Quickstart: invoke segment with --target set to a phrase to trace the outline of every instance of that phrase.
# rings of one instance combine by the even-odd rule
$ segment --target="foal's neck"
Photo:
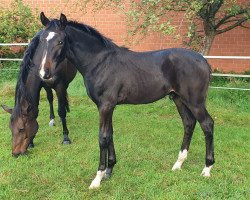
[[[99,54],[109,49],[97,38],[88,34],[83,32],[72,27],[67,30],[69,46],[69,50],[67,56],[67,57],[76,67],[80,72],[83,75],[85,75],[87,71],[88,71],[90,67],[93,67],[93,64],[96,63],[96,60]]]

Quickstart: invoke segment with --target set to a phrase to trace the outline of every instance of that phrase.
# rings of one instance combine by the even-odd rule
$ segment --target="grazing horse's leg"
[[[35,137],[34,135],[31,139],[28,147],[30,148],[34,148],[34,146],[35,146],[33,141]]]
[[[100,125],[99,138],[100,158],[99,166],[98,169],[97,174],[95,178],[92,182],[89,188],[89,189],[98,188],[100,185],[102,178],[106,176],[109,177],[111,176],[112,170],[114,166],[116,163],[116,158],[113,140],[113,136],[112,117],[114,108],[113,104],[107,103],[105,103],[100,106],[99,107]],[[107,165],[107,153],[108,155],[108,168]]]
[[[44,90],[45,89],[47,94],[47,98],[49,102],[50,108],[50,119],[49,126],[55,126],[55,118],[53,106],[53,93],[51,88],[47,86],[44,86]]]
[[[63,136],[64,136],[62,144],[71,144],[71,141],[68,136],[69,133],[66,122],[66,109],[69,110],[68,102],[67,97],[67,86],[63,83],[58,83],[55,88],[56,93],[58,98],[58,115],[60,116],[63,128]]]
[[[215,161],[214,158],[214,145],[213,138],[214,126],[214,122],[213,120],[207,111],[204,104],[199,106],[193,107],[195,106],[190,106],[190,109],[195,117],[198,121],[205,135],[206,149],[206,159],[205,166],[201,174],[202,176],[209,177],[210,175],[210,171]]]
[[[181,149],[179,153],[178,158],[172,169],[173,170],[181,169],[181,167],[183,163],[187,157],[187,155],[192,137],[194,129],[196,124],[196,120],[192,113],[191,112],[187,107],[181,100],[178,96],[174,96],[174,98],[173,99],[176,105],[178,111],[182,119],[183,124],[184,128],[184,134],[183,141],[181,147]]]

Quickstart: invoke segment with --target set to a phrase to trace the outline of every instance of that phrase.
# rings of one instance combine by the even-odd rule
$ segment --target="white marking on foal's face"
[[[56,34],[55,32],[49,32],[48,36],[46,38],[47,42],[53,38]]]
[[[47,47],[46,45],[47,49],[45,49],[45,51],[43,55],[44,55],[42,61],[41,65],[40,66],[40,72],[39,72],[42,79],[44,77],[45,73],[44,67],[46,60],[47,56],[48,44],[49,40],[50,40],[57,34],[54,32],[49,32],[48,36],[46,37]]]

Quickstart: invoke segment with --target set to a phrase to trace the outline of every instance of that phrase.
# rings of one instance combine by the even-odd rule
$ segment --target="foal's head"
[[[9,128],[11,129],[12,135],[12,155],[16,157],[17,157],[26,153],[29,144],[32,138],[34,137],[38,130],[38,124],[35,116],[33,115],[37,115],[32,111],[32,108],[27,104],[28,103],[24,101],[20,104],[20,108],[19,106],[15,106],[14,110],[2,104],[2,108],[7,112],[11,114],[11,116],[9,124]]]
[[[65,15],[61,14],[60,20],[51,20],[51,21],[45,16],[43,12],[40,15],[41,22],[45,27],[44,32],[40,35],[40,39],[39,46],[36,52],[37,56],[41,59],[40,63],[39,74],[42,80],[47,81],[51,80],[55,74],[57,66],[65,59],[66,49],[67,44],[66,43],[66,35],[65,31],[64,31],[67,24],[67,20]]]

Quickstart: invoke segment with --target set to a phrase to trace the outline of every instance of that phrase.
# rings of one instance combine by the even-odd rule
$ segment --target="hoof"
[[[71,141],[69,140],[65,140],[61,143],[64,145],[68,145],[71,144]]]
[[[110,179],[111,177],[111,172],[110,174],[106,173],[105,178],[106,179]]]
[[[95,189],[99,188],[103,177],[105,176],[106,172],[106,170],[102,171],[98,171],[96,176],[94,180],[92,181],[90,187],[89,185],[89,189]]]
[[[35,145],[32,143],[30,143],[28,147],[29,148],[34,148]]]
[[[89,187],[89,189],[98,189],[100,187],[100,183],[92,183]]]
[[[182,163],[181,163],[177,161],[172,168],[172,171],[181,170]]]
[[[49,126],[52,126],[50,127],[55,126],[55,120],[53,119],[51,119],[49,123]]]
[[[212,167],[213,166],[208,166],[210,167],[204,167],[203,172],[202,170],[201,176],[206,177],[210,177],[211,176],[210,171]]]
[[[110,179],[111,178],[112,170],[111,168],[107,168],[106,170],[105,179]]]

